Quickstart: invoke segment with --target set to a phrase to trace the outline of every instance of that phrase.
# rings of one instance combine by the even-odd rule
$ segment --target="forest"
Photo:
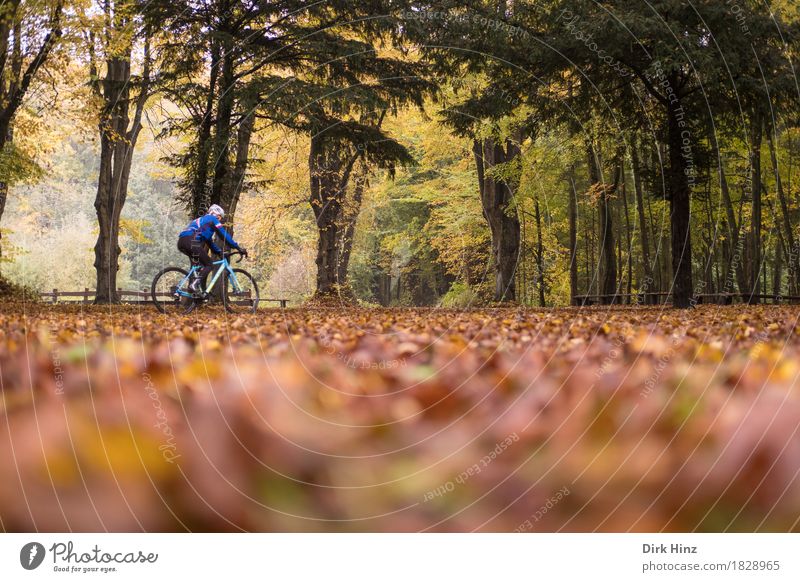
[[[299,303],[315,296],[337,295],[367,305],[402,306],[515,304],[537,306],[566,306],[590,295],[596,303],[664,303],[686,308],[698,299],[757,302],[798,294],[797,89],[793,63],[798,12],[790,5],[663,2],[663,8],[643,12],[637,2],[617,3],[613,16],[604,8],[569,2],[503,3],[406,3],[385,14],[383,3],[328,2],[309,8],[301,1],[289,17],[285,3],[65,3],[12,4],[2,36],[2,245],[2,276],[35,291],[93,288],[96,303],[117,302],[116,289],[147,287],[159,266],[181,260],[174,246],[180,229],[212,204],[221,204],[235,233],[252,252],[252,268],[271,293]]]
[[[8,0],[0,6],[0,463],[19,478],[0,485],[0,531],[797,531],[800,527],[800,405],[796,388],[800,370],[800,87],[794,65],[800,50],[800,8],[791,0],[611,0],[602,3],[579,0]],[[207,217],[220,222],[246,254],[221,255],[217,272],[196,288],[178,234]]]

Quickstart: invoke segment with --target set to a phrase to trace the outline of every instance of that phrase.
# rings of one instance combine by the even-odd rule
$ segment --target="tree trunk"
[[[216,97],[216,88],[220,65],[219,44],[212,39],[210,50],[209,86],[207,90],[205,108],[198,132],[197,145],[197,162],[191,182],[190,205],[192,216],[200,216],[206,213],[211,204],[211,195],[208,185],[208,166],[212,151],[212,145],[211,134],[214,121],[214,105]]]
[[[708,181],[703,201],[703,206],[706,212],[706,229],[703,235],[703,240],[707,251],[705,259],[703,263],[704,268],[703,275],[703,291],[707,293],[715,293],[714,274],[714,265],[716,261],[716,250],[714,226],[714,218],[713,211],[711,207],[711,180]],[[711,175],[711,168],[709,164],[708,170],[708,174]]]
[[[118,303],[117,286],[118,263],[121,250],[119,246],[120,217],[126,198],[133,152],[141,127],[141,119],[149,88],[150,44],[146,37],[144,49],[144,65],[141,88],[137,97],[134,116],[131,123],[129,115],[131,75],[129,55],[107,59],[107,72],[102,84],[103,109],[100,119],[101,155],[95,208],[98,220],[99,232],[95,248],[96,289],[95,300],[97,304]]]
[[[646,221],[643,196],[643,190],[641,181],[638,152],[638,140],[634,139],[631,149],[631,162],[637,210],[640,232],[640,239],[643,269],[643,279],[639,285],[639,290],[645,292],[645,304],[650,303],[647,292],[652,292],[655,284],[650,256],[648,229],[648,222]]]
[[[787,200],[783,187],[777,156],[775,141],[771,130],[767,132],[767,139],[773,171],[775,176],[777,195],[781,210],[781,217],[784,231],[781,239],[783,242],[782,247],[786,248],[786,264],[788,268],[788,277],[789,295],[795,294],[797,290],[798,272],[798,250],[796,247],[795,239],[791,223]]]
[[[575,298],[578,294],[577,236],[577,195],[574,182],[574,166],[571,165],[569,175],[568,202],[569,228],[570,271],[570,304],[575,305]]]
[[[0,182],[0,219],[2,218],[7,201],[9,190],[9,186],[7,182]],[[3,263],[2,258],[3,254],[2,249],[2,230],[0,230],[0,272],[2,272],[2,265]],[[13,140],[13,127],[11,127],[5,143],[10,144]],[[0,146],[0,151],[3,146]]]
[[[542,224],[540,211],[538,197],[534,197],[534,208],[537,232],[537,249],[536,253],[537,271],[537,285],[539,301],[539,306],[546,307],[545,294],[545,275],[544,256],[542,230]]]
[[[591,253],[591,249],[593,229],[593,225],[585,224],[584,231],[584,242],[585,274],[585,287],[587,296],[592,294],[592,285],[593,281],[592,270],[593,263]],[[593,218],[594,214],[590,213],[591,217]]]
[[[622,236],[615,236],[615,245],[617,273],[617,280],[615,280],[615,294],[620,293],[620,287],[623,275],[622,239]],[[620,225],[622,222],[620,212],[619,204],[608,204],[614,217],[614,223]],[[620,300],[615,297],[614,301],[616,302]]]
[[[2,218],[6,203],[8,194],[8,185],[4,182],[0,182],[0,218]],[[2,256],[3,256],[2,249],[2,232],[0,229],[0,274],[2,271],[2,263],[3,265]]]
[[[526,260],[527,256],[526,246],[527,242],[526,237],[526,218],[524,209],[520,208],[519,214],[520,222],[520,258],[518,263],[518,267],[515,274],[517,298],[518,302],[525,305],[527,301],[527,278],[528,274],[526,270]]]
[[[762,123],[759,115],[755,113],[751,124],[750,147],[750,177],[752,196],[752,252],[751,263],[752,267],[751,282],[751,294],[750,303],[759,303],[758,299],[751,296],[759,294],[760,280],[762,265],[762,243],[761,238],[762,210],[761,165]]]
[[[712,146],[716,152],[721,195],[727,218],[728,234],[727,240],[730,241],[729,260],[726,260],[723,273],[724,285],[720,290],[726,293],[731,291],[730,284],[733,280],[730,274],[730,269],[734,270],[736,280],[740,293],[746,293],[747,285],[742,256],[741,239],[741,233],[731,198],[722,158],[722,154],[712,130],[710,133]]]
[[[775,255],[773,273],[773,280],[772,284],[773,288],[773,295],[776,297],[781,296],[783,260],[783,252],[781,248],[783,245],[783,237],[780,226],[776,224],[775,228],[777,235],[777,240],[775,246]]]
[[[660,227],[658,234],[656,231],[656,222],[653,216],[651,197],[644,198],[647,210],[647,215],[649,219],[650,240],[654,242],[653,257],[652,265],[655,269],[654,274],[655,280],[652,290],[661,292],[665,287],[664,282],[666,279],[664,275],[665,268],[662,265],[662,255],[664,255],[662,241],[662,235]]]
[[[318,269],[316,294],[321,295],[331,295],[335,293],[338,273],[338,256],[337,233],[337,226],[334,222],[330,223],[324,222],[318,222],[319,235],[316,264]]]
[[[310,196],[309,201],[315,216],[319,236],[316,261],[317,269],[316,294],[322,296],[337,294],[346,281],[339,279],[340,247],[341,238],[339,233],[341,222],[344,197],[352,169],[359,156],[359,152],[343,152],[341,147],[323,143],[321,138],[315,135],[311,141],[309,159],[310,181]]]
[[[355,233],[355,228],[360,212],[364,189],[367,184],[366,171],[363,171],[354,181],[352,205],[348,210],[346,220],[343,228],[339,230],[340,235],[340,239],[337,243],[339,250],[337,281],[340,285],[346,284],[349,265]]]
[[[624,166],[621,161],[619,170],[621,174],[621,195],[623,203],[623,210],[625,219],[626,235],[626,245],[627,261],[626,259],[627,283],[626,292],[628,296],[628,302],[630,302],[630,296],[632,293],[632,262],[633,246],[630,220],[628,207],[627,190],[627,184]]]
[[[616,290],[617,262],[616,262],[613,223],[610,200],[604,186],[598,200],[598,210],[600,249],[600,265],[601,269],[600,284],[600,292],[604,297],[602,302],[605,304],[614,302],[614,297]]]
[[[690,225],[690,203],[691,193],[687,172],[692,169],[687,163],[682,150],[684,136],[689,132],[683,129],[684,111],[678,99],[674,103],[670,101],[668,107],[669,178],[670,210],[671,241],[673,282],[673,306],[677,308],[687,308],[691,306],[693,293],[691,236]],[[672,79],[673,86],[677,86],[676,79]]]
[[[101,153],[97,193],[94,205],[98,219],[99,233],[95,247],[96,290],[95,303],[118,303],[117,286],[118,260],[121,252],[118,241],[120,216],[127,192],[127,180],[124,172],[130,147],[125,142],[128,126],[129,85],[131,76],[129,59],[122,57],[107,60],[107,72],[103,85],[104,109],[100,119]]]
[[[634,143],[634,147],[631,149],[632,167],[637,210],[640,232],[640,242],[642,255],[643,273],[643,279],[639,286],[645,293],[654,291],[655,282],[650,253],[649,242],[648,223],[646,219],[641,181],[636,143]],[[645,303],[650,303],[647,295],[645,295]]]
[[[338,171],[338,167],[329,167],[333,162],[333,157],[329,160],[320,139],[315,136],[311,141],[309,161],[310,175],[310,201],[315,217],[319,236],[316,261],[317,269],[316,294],[321,295],[329,295],[334,293],[337,275],[338,257],[337,232],[339,215],[341,210],[341,200],[338,192],[331,185],[331,175]]]
[[[600,272],[600,281],[599,294],[603,296],[601,302],[605,304],[613,302],[616,294],[616,286],[617,268],[613,227],[613,219],[611,211],[610,196],[612,192],[607,184],[602,183],[602,179],[600,171],[600,163],[593,145],[590,141],[587,145],[587,159],[592,185],[600,188],[598,195],[598,211],[600,250],[599,262]]]
[[[225,192],[229,189],[230,173],[230,154],[231,126],[235,93],[234,88],[235,79],[234,74],[235,60],[233,50],[228,44],[223,44],[219,94],[215,130],[213,157],[214,168],[210,203],[215,204],[225,205]]]
[[[596,260],[596,224],[597,217],[595,212],[590,212],[591,218],[591,225],[589,231],[591,247],[590,245],[590,264],[589,271],[587,271],[587,276],[589,280],[588,290],[589,294],[600,294],[599,279],[599,266]]]
[[[516,300],[515,279],[514,275],[519,257],[520,237],[520,225],[516,210],[512,206],[514,194],[509,183],[487,175],[488,171],[496,165],[509,162],[521,153],[519,144],[506,139],[505,149],[490,138],[482,141],[473,141],[473,151],[477,169],[483,214],[490,228],[495,276],[495,285],[494,300],[499,302]]]
[[[226,211],[226,221],[233,226],[237,205],[244,188],[249,159],[249,147],[255,123],[255,113],[246,109],[237,130],[235,161],[230,180],[222,193],[221,201]]]

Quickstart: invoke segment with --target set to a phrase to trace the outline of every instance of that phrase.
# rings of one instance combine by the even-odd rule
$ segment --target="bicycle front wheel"
[[[258,306],[259,298],[259,294],[258,287],[254,278],[246,271],[242,269],[233,269],[235,275],[231,276],[227,271],[224,275],[223,296],[224,306],[228,312],[236,313],[255,312]]]
[[[154,278],[151,289],[152,300],[158,310],[162,313],[170,315],[185,314],[193,310],[196,304],[195,300],[179,293],[179,291],[188,292],[188,274],[186,270],[175,267],[168,267],[159,272]]]

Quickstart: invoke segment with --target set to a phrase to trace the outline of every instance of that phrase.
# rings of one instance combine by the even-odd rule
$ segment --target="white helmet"
[[[208,209],[207,214],[214,215],[221,220],[224,219],[225,213],[222,207],[216,204],[212,204]]]

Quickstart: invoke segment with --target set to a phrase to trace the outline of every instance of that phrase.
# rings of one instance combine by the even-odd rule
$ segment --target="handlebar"
[[[225,251],[223,254],[226,259],[230,259],[232,256],[239,255],[239,257],[236,262],[238,263],[241,262],[245,255],[238,250],[233,250],[231,251]]]

